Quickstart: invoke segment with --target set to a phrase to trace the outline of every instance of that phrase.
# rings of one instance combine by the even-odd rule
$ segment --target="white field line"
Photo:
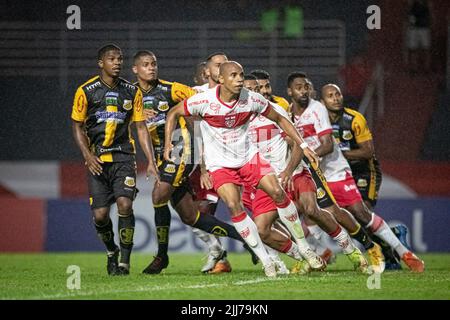
[[[130,293],[138,292],[172,290],[189,289],[200,289],[216,287],[237,286],[273,281],[287,280],[287,278],[277,278],[273,279],[269,278],[257,278],[253,280],[239,281],[231,283],[213,283],[209,284],[187,285],[176,285],[158,286],[154,286],[138,287],[133,289],[115,290],[106,290],[86,291],[82,291],[74,290],[73,292],[56,294],[50,295],[44,294],[37,296],[28,297],[23,299],[35,300],[42,299],[55,299],[74,298],[90,296],[99,296],[107,294],[111,294]]]

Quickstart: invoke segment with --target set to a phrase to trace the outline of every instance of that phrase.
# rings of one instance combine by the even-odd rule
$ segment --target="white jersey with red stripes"
[[[201,93],[204,92],[209,89],[209,83],[205,83],[205,84],[197,86],[194,86],[193,88],[197,93]]]
[[[329,118],[328,112],[325,106],[321,103],[313,99],[310,99],[308,106],[300,116],[294,115],[293,119],[295,127],[302,133],[303,138],[308,144],[310,148],[314,150],[321,145],[319,137],[326,134],[333,134],[332,127]],[[344,180],[348,171],[351,175],[351,170],[347,161],[338,146],[333,139],[333,152],[323,157],[320,162],[320,167],[328,181],[332,182]]]
[[[285,141],[282,129],[278,127],[276,123],[261,115],[253,116],[250,123],[249,132],[252,142],[256,144],[260,153],[271,165],[277,174],[278,174],[285,170],[289,161],[288,147],[288,143]],[[289,114],[281,107],[275,104],[272,104],[273,109],[289,120]],[[295,174],[299,173],[304,169],[301,163],[297,169],[296,168]]]
[[[251,142],[248,133],[251,116],[255,114],[267,114],[272,108],[270,102],[261,95],[250,91],[246,89],[242,89],[240,95],[236,101],[227,103],[222,101],[219,94],[221,86],[217,87],[195,95],[186,100],[184,104],[185,115],[199,115],[202,119],[201,124],[201,129],[204,147],[204,158],[206,166],[209,171],[213,171],[223,168],[239,168],[251,160],[258,151],[256,146]]]

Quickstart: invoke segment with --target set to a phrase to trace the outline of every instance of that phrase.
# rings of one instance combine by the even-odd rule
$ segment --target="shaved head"
[[[341,89],[335,84],[327,84],[323,86],[321,90],[321,96],[323,97],[327,95],[328,91],[334,89],[341,93]]]
[[[235,61],[226,61],[221,64],[219,70],[219,75],[224,76],[227,74],[229,74],[231,71],[237,69],[235,70],[243,71],[243,67],[238,63]]]

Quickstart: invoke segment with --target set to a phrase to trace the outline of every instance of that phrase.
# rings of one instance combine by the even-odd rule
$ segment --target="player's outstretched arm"
[[[147,128],[144,121],[135,121],[139,142],[141,147],[148,161],[146,173],[147,177],[151,175],[155,176],[157,183],[159,183],[159,175],[155,160],[153,154],[154,156],[153,148]]]
[[[181,101],[167,113],[166,119],[165,130],[165,140],[164,159],[168,161],[172,161],[171,156],[171,152],[173,148],[172,142],[172,135],[179,117],[181,116],[185,116],[184,105],[184,101]]]
[[[88,139],[84,131],[83,126],[84,126],[83,122],[72,120],[72,132],[74,139],[82,154],[85,160],[85,164],[93,175],[100,175],[102,172],[102,168],[101,164],[104,162],[102,160],[90,152],[88,144]]]
[[[373,140],[370,140],[359,143],[358,144],[359,149],[355,149],[346,151],[342,150],[344,155],[346,159],[351,160],[368,160],[372,158],[374,154],[374,149]]]
[[[317,154],[312,150],[308,146],[294,126],[289,120],[277,112],[272,108],[271,108],[269,112],[264,115],[269,119],[277,123],[280,128],[292,139],[294,140],[294,142],[300,146],[302,150],[301,155],[300,153],[302,159],[303,154],[312,162],[318,163],[319,161]]]

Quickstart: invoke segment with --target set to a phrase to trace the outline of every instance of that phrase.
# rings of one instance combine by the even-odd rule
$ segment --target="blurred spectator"
[[[361,55],[357,55],[352,58],[349,63],[343,66],[339,72],[339,76],[341,80],[344,84],[345,100],[345,104],[353,109],[357,109],[362,99],[365,92],[366,88],[369,83],[372,73],[373,67],[371,62],[366,58]]]
[[[430,71],[430,51],[431,37],[430,33],[431,25],[431,13],[430,6],[427,0],[409,0],[408,22],[408,26],[406,38],[408,51],[407,60],[408,65],[411,72],[426,72]],[[423,68],[420,67],[422,64]]]

